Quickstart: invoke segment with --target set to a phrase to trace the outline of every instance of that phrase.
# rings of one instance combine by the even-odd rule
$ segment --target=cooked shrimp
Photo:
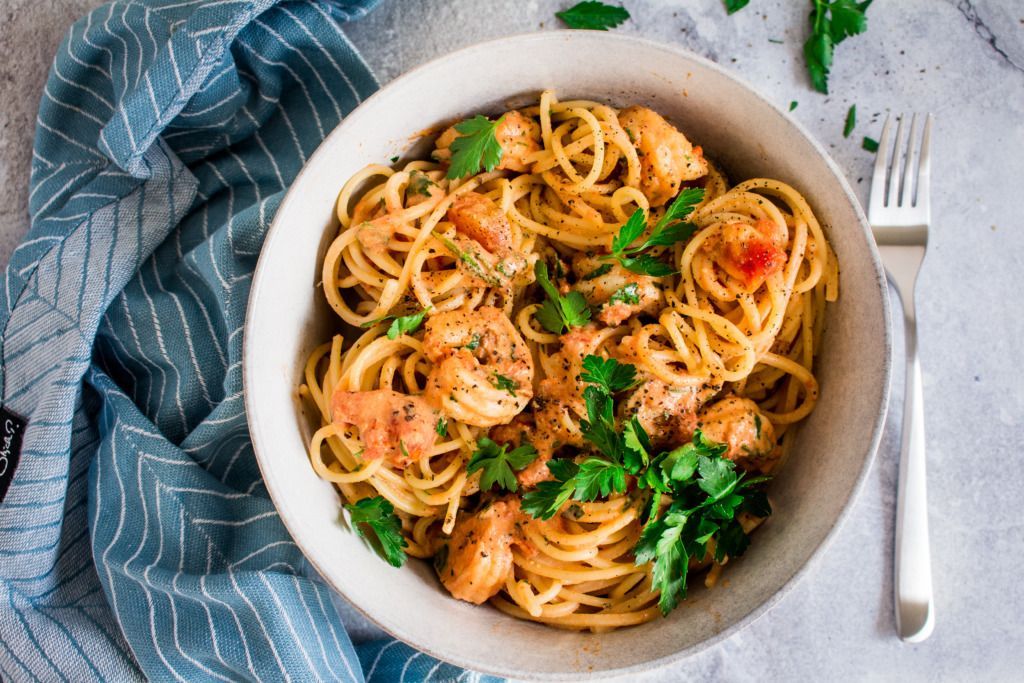
[[[511,546],[514,540],[515,523],[518,505],[504,501],[499,501],[474,514],[461,514],[447,543],[439,553],[435,562],[435,567],[443,584],[453,597],[476,604],[484,603],[499,591],[513,570],[513,557]]]
[[[397,219],[391,215],[384,215],[372,220],[361,223],[356,231],[356,238],[366,253],[375,258],[381,258],[387,254],[389,244],[400,225]]]
[[[788,259],[784,249],[787,238],[785,228],[780,228],[772,220],[760,219],[753,225],[741,222],[728,223],[722,227],[720,234],[703,242],[702,250],[711,254],[716,263],[729,275],[742,282],[749,291],[757,290],[768,276],[780,270]]]
[[[404,468],[412,461],[428,453],[435,443],[436,435],[437,414],[423,398],[399,393],[391,390],[379,389],[370,391],[335,391],[332,400],[332,419],[336,425],[355,425],[359,430],[364,449],[360,457],[366,461],[387,457],[394,466]]]
[[[585,442],[578,426],[581,417],[587,417],[586,408],[582,393],[583,385],[581,378],[583,358],[595,352],[602,338],[596,325],[591,324],[573,329],[560,337],[560,350],[552,356],[554,370],[538,384],[537,397],[534,401],[535,430],[533,434],[533,444],[538,452],[538,458],[519,474],[517,478],[522,485],[529,487],[551,477],[546,465],[559,445],[582,446]]]
[[[541,149],[540,139],[541,135],[540,127],[536,122],[516,111],[509,111],[504,114],[500,124],[495,129],[495,137],[502,150],[501,160],[496,169],[518,172],[528,172],[533,159],[533,155]],[[452,126],[446,130],[438,137],[433,157],[439,161],[447,161],[451,158],[450,145],[461,134]]]
[[[423,344],[423,352],[434,365],[428,377],[425,395],[426,400],[452,418],[474,426],[488,427],[509,422],[526,407],[533,395],[533,361],[526,343],[507,316],[499,308],[483,307],[474,311],[460,310],[441,313],[428,319]]]
[[[573,259],[573,270],[579,278],[574,288],[582,293],[590,305],[600,308],[598,319],[608,325],[617,326],[635,314],[642,312],[656,314],[664,305],[663,295],[656,278],[631,272],[616,263],[581,253]]]
[[[624,404],[625,415],[636,415],[641,425],[648,434],[653,444],[663,446],[675,446],[690,440],[698,422],[698,411],[703,403],[714,391],[696,386],[674,386],[657,379],[649,379],[633,391]]]
[[[780,453],[776,445],[773,425],[760,411],[756,403],[749,399],[730,396],[713,403],[699,413],[698,420],[701,430],[708,439],[726,445],[727,449],[724,457],[734,461],[744,470],[758,470],[764,473],[769,473],[778,460]]]
[[[452,222],[457,232],[477,242],[485,249],[495,255],[502,255],[510,250],[512,242],[512,229],[508,218],[498,205],[485,196],[475,192],[469,192],[459,196],[451,205],[447,213],[448,220]]]
[[[708,168],[700,147],[694,147],[682,133],[654,111],[644,107],[633,106],[619,112],[619,122],[631,137],[640,157],[641,167],[640,189],[647,197],[652,207],[662,206],[678,194],[683,182],[695,180],[707,174]]]

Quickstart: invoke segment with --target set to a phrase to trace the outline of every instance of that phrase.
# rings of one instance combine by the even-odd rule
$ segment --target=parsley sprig
[[[742,511],[764,518],[772,513],[761,485],[767,477],[748,477],[736,472],[734,463],[723,457],[728,447],[708,440],[699,429],[689,442],[671,451],[652,455],[651,441],[635,414],[620,427],[615,420],[615,394],[637,386],[636,367],[591,355],[584,358],[581,379],[589,385],[583,390],[588,418],[579,422],[583,435],[598,451],[579,462],[555,458],[546,464],[555,479],[541,482],[523,497],[521,509],[537,518],[550,519],[570,500],[588,501],[626,491],[627,475],[635,476],[639,488],[651,490],[646,524],[634,552],[637,566],[653,562],[653,587],[660,591],[659,606],[665,615],[684,599],[690,558],[704,559],[710,547],[717,562],[742,555],[750,541],[736,516]],[[663,514],[661,502],[666,497],[669,502]]]
[[[580,292],[571,291],[561,296],[549,277],[547,263],[537,260],[534,270],[537,281],[548,296],[536,313],[536,318],[544,328],[553,333],[560,334],[568,328],[583,326],[590,320],[591,313],[585,298]]]
[[[398,336],[415,332],[419,328],[427,314],[431,310],[432,306],[427,306],[419,312],[403,316],[398,316],[388,315],[362,323],[360,327],[367,328],[388,320],[393,320],[387,331],[386,335],[389,340],[395,340]]]
[[[521,471],[536,459],[538,453],[532,445],[524,444],[509,452],[506,445],[500,445],[487,437],[483,437],[477,441],[477,449],[472,455],[467,467],[467,473],[471,474],[479,470],[483,470],[480,482],[480,490],[485,491],[489,490],[496,484],[502,489],[515,492],[518,487],[514,471]]]
[[[365,539],[377,554],[393,566],[400,567],[404,564],[406,556],[404,549],[408,544],[401,533],[401,524],[391,503],[382,496],[359,499],[356,503],[343,505],[350,515],[351,524],[358,534]]]
[[[624,7],[609,5],[596,0],[585,0],[555,15],[570,28],[577,29],[605,30],[616,27],[631,17],[629,13]]]
[[[723,0],[728,14],[732,14],[744,8],[749,4],[749,0]]]
[[[614,258],[626,269],[636,273],[656,277],[663,277],[676,272],[672,267],[646,252],[656,246],[670,246],[689,239],[698,228],[685,220],[704,197],[704,190],[700,188],[685,188],[669,206],[648,237],[638,245],[634,245],[647,227],[646,217],[642,209],[636,209],[612,240],[611,254],[605,258]]]
[[[477,115],[472,118],[460,122],[453,127],[460,135],[449,145],[452,154],[447,175],[447,179],[455,179],[477,174],[483,169],[490,172],[500,163],[503,151],[496,137],[496,128],[504,121],[504,116],[493,122],[481,115]]]
[[[866,11],[873,0],[864,0],[860,2],[853,0],[812,0],[812,8],[810,19],[812,31],[804,46],[804,53],[810,77],[814,88],[822,93],[828,94],[828,77],[833,61],[834,47],[848,37],[862,33],[867,29]]]
[[[760,517],[771,515],[771,509],[763,490],[756,487],[765,481],[765,477],[746,478],[736,472],[734,463],[722,457],[726,449],[724,445],[710,442],[698,429],[691,442],[652,462],[648,472],[654,471],[658,487],[671,494],[672,500],[662,516],[657,517],[659,494],[654,500],[651,511],[652,520],[646,525],[634,550],[636,565],[642,565],[653,561],[653,587],[660,590],[659,606],[663,614],[670,612],[686,595],[686,579],[690,558],[701,559],[707,555],[710,541],[714,540],[713,557],[717,562],[742,555],[749,544],[749,538],[737,518],[738,513],[747,512]]]

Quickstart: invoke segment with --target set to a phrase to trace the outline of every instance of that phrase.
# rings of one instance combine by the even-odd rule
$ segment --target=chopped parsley
[[[704,190],[700,188],[685,188],[672,202],[647,239],[637,246],[631,246],[642,234],[647,226],[646,217],[642,209],[636,209],[612,240],[611,254],[604,258],[614,258],[626,269],[636,273],[657,277],[663,277],[676,272],[673,268],[646,252],[656,246],[669,246],[689,239],[698,228],[685,220],[704,197]]]
[[[496,484],[502,489],[515,492],[518,487],[514,472],[522,470],[535,460],[538,454],[532,445],[524,444],[509,452],[506,445],[500,445],[485,436],[477,441],[477,449],[472,455],[467,467],[467,473],[471,474],[479,470],[483,471],[480,482],[480,489],[487,492]]]
[[[542,260],[538,260],[535,265],[535,273],[537,281],[547,295],[546,299],[534,315],[544,328],[553,333],[560,334],[567,329],[584,325],[590,320],[591,312],[584,297],[580,292],[572,291],[563,296],[559,294],[557,289],[549,279],[547,265]]]
[[[495,372],[492,382],[496,388],[507,392],[514,397],[516,396],[516,391],[519,387],[519,383],[516,381],[506,376],[496,373]]]
[[[428,198],[431,196],[430,187],[437,185],[425,174],[418,171],[414,171],[410,174],[409,191],[415,194],[419,194]]]
[[[873,153],[877,152],[879,148],[879,142],[872,138],[865,136],[862,141],[862,148],[866,151]]]
[[[723,0],[728,14],[732,14],[744,8],[749,4],[749,0]]]
[[[471,351],[475,351],[479,346],[481,342],[481,337],[479,333],[475,333],[471,336],[471,340],[460,348],[466,349]]]
[[[557,17],[563,21],[569,28],[576,29],[605,30],[618,26],[631,17],[629,12],[621,6],[610,5],[596,0],[585,0],[566,10],[556,13]]]
[[[397,155],[390,157],[390,162],[393,164],[397,162],[397,161],[401,158]]]
[[[791,112],[795,110],[798,106],[798,102],[796,101],[791,101],[789,105],[789,109],[787,109]]]
[[[428,306],[419,312],[412,314],[395,318],[389,328],[386,334],[387,338],[394,341],[398,336],[415,332],[420,326],[431,307]]]
[[[612,268],[612,264],[608,263],[604,263],[597,268],[581,278],[582,280],[587,281],[598,278],[610,272]]]
[[[866,11],[873,0],[864,0],[860,2],[853,0],[812,0],[812,10],[810,16],[812,31],[804,46],[804,53],[809,74],[814,88],[821,93],[828,94],[828,76],[833,63],[834,47],[848,37],[862,33],[867,29]]]
[[[435,430],[438,435],[443,437],[447,434],[448,422],[446,418],[442,416],[438,420],[435,427]]]
[[[639,304],[639,298],[638,285],[635,283],[630,283],[615,291],[609,298],[608,303],[609,307],[617,303],[632,304]]]
[[[460,122],[453,127],[460,135],[450,144],[451,160],[447,175],[450,180],[477,174],[482,170],[491,171],[499,164],[502,156],[502,149],[496,138],[496,128],[503,121],[504,116],[493,122],[481,115]]]
[[[391,503],[381,496],[360,499],[355,504],[345,504],[344,508],[349,514],[351,524],[358,534],[365,539],[377,554],[393,566],[400,567],[404,564],[406,556],[404,549],[407,543],[401,532],[401,524]]]
[[[843,131],[843,135],[846,139],[851,134],[856,124],[856,104],[850,106],[846,118]]]

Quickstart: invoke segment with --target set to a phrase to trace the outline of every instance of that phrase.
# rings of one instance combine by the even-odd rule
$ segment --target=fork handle
[[[930,559],[926,482],[924,418],[921,369],[917,351],[916,317],[905,301],[906,384],[897,503],[897,514],[895,535],[894,572],[895,607],[897,631],[901,639],[907,642],[919,642],[929,638],[934,626],[934,607]],[[900,291],[901,298],[913,297],[913,291]]]

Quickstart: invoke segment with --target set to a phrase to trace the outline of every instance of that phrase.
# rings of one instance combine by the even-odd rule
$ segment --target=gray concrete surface
[[[899,427],[890,419],[875,466],[848,522],[810,574],[778,606],[747,630],[696,657],[633,680],[1021,680],[1024,676],[1023,594],[1019,563],[1024,556],[1024,529],[1015,506],[1024,482],[1019,445],[1024,439],[1024,392],[1019,357],[1024,345],[1024,310],[1017,285],[1024,268],[1024,218],[1016,205],[1024,166],[1024,4],[1017,0],[908,0],[875,3],[869,11],[869,32],[838,47],[830,97],[817,94],[807,84],[800,52],[809,3],[793,0],[755,0],[744,10],[728,18],[719,0],[623,0],[635,18],[618,30],[686,47],[732,69],[779,103],[799,102],[795,115],[829,148],[864,202],[873,158],[859,146],[863,135],[877,136],[887,111],[932,111],[938,123],[934,154],[934,221],[928,256],[919,284],[920,339],[923,357],[937,625],[933,638],[919,645],[904,645],[894,636],[891,553]],[[28,225],[25,210],[32,125],[50,57],[68,23],[97,0],[0,0],[0,264]],[[383,0],[379,10],[346,29],[384,83],[429,58],[486,38],[559,26],[553,14],[572,0]],[[848,139],[841,134],[848,106],[858,106],[858,127]],[[892,403],[898,410],[903,392],[896,386]],[[353,617],[355,629],[373,628]]]

